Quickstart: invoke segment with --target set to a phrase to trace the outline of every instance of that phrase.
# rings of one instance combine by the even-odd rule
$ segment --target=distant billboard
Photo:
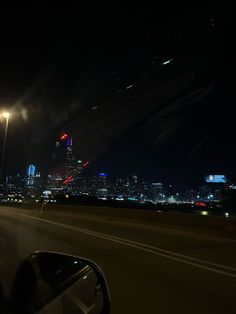
[[[226,176],[224,175],[207,175],[205,178],[206,182],[209,183],[226,183],[227,181]]]

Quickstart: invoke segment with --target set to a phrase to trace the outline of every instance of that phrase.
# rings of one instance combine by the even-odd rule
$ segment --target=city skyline
[[[150,182],[164,182],[165,185],[171,184],[176,186],[181,191],[185,190],[189,188],[194,188],[200,185],[205,183],[205,179],[207,175],[213,174],[215,175],[216,173],[210,172],[204,174],[195,178],[195,183],[188,180],[185,183],[182,177],[182,184],[178,185],[166,176],[155,175],[153,172],[152,175],[145,175],[145,171],[138,171],[134,169],[127,170],[127,168],[124,168],[123,171],[111,171],[112,168],[110,164],[105,165],[104,161],[101,162],[101,167],[94,166],[93,163],[89,163],[88,161],[82,161],[79,157],[74,155],[74,148],[72,144],[73,140],[71,136],[67,133],[61,132],[53,146],[54,147],[51,158],[49,161],[49,165],[45,165],[45,162],[38,162],[37,166],[40,170],[42,176],[45,178],[50,174],[54,173],[63,174],[65,175],[65,179],[73,174],[72,163],[76,163],[76,172],[78,169],[78,175],[82,169],[85,170],[84,175],[88,177],[95,176],[102,172],[109,173],[109,178],[125,178],[129,177],[133,175],[137,175]],[[24,174],[24,170],[19,168],[17,172],[13,171],[8,174],[10,175],[14,175],[17,173]],[[230,176],[226,176],[228,183],[232,182]],[[54,158],[57,154],[60,158]],[[226,175],[221,173],[217,173],[218,175]],[[42,163],[44,167],[41,168]],[[58,154],[58,152],[61,148],[61,150]],[[47,172],[44,170],[47,169]],[[71,168],[72,170],[68,170]]]
[[[232,181],[227,178],[224,174],[208,174],[201,178],[201,183],[197,185],[192,185],[188,183],[185,188],[174,184],[166,177],[164,181],[153,173],[153,178],[147,177],[145,175],[141,175],[138,171],[130,171],[124,175],[123,173],[116,175],[116,173],[108,172],[105,170],[110,166],[104,167],[99,169],[99,172],[94,171],[94,169],[90,170],[91,164],[87,161],[83,161],[75,154],[73,144],[73,139],[68,133],[62,132],[58,137],[55,145],[50,164],[47,168],[49,169],[48,173],[43,173],[40,168],[40,165],[36,165],[32,164],[28,165],[25,171],[20,171],[20,175],[24,178],[26,173],[27,186],[31,186],[35,176],[42,178],[40,179],[45,181],[45,190],[46,188],[48,179],[52,183],[53,178],[56,177],[56,181],[61,183],[58,191],[62,193],[63,189],[69,192],[74,193],[78,192],[78,181],[82,179],[87,180],[98,177],[108,180],[114,183],[118,180],[122,180],[128,182],[134,178],[138,184],[147,182],[153,184],[161,184],[165,186],[174,186],[175,191],[181,192],[192,189],[197,190],[199,186],[208,184],[214,186],[220,186],[215,183],[222,183],[232,185]]]
[[[144,200],[154,202],[170,202],[172,203],[182,201],[190,202],[195,201],[216,201],[222,198],[222,189],[226,188],[230,188],[230,185],[226,180],[224,176],[214,176],[212,175],[205,177],[205,183],[197,187],[189,187],[185,190],[181,190],[176,186],[158,181],[149,181],[142,177],[137,176],[137,174],[128,175],[124,178],[111,176],[112,175],[102,172],[92,176],[89,176],[82,172],[83,168],[77,166],[77,159],[71,166],[69,174],[67,170],[68,163],[67,158],[65,160],[65,172],[61,174],[56,171],[43,178],[40,174],[40,170],[36,165],[30,164],[25,170],[23,175],[18,174],[6,177],[6,188],[12,190],[17,195],[17,191],[25,195],[30,195],[37,198],[41,195],[41,197],[47,195],[52,197],[58,195],[68,193],[72,195],[86,195],[95,196],[102,199],[113,198],[120,200],[134,200],[139,201]],[[235,187],[231,183],[231,189]],[[217,184],[213,182],[222,182]],[[65,157],[68,157],[67,152]]]
[[[114,183],[117,179],[126,180],[135,176],[139,182],[145,181],[151,183],[161,183],[167,186],[169,185],[173,186],[180,191],[184,191],[190,189],[195,189],[200,186],[208,184],[211,185],[215,185],[224,184],[233,185],[234,183],[233,181],[228,179],[224,174],[207,174],[200,178],[199,177],[200,184],[185,184],[188,185],[184,188],[173,183],[166,178],[162,180],[157,176],[153,175],[153,179],[146,176],[141,176],[138,171],[130,171],[124,175],[120,175],[116,176],[114,173],[109,173],[103,169],[99,169],[99,172],[93,171],[88,171],[90,166],[91,165],[87,166],[87,161],[83,161],[73,156],[74,167],[71,164],[71,170],[62,170],[67,168],[67,159],[64,160],[65,163],[60,165],[60,167],[52,169],[47,173],[41,173],[39,165],[31,164],[24,169],[8,175],[6,177],[19,175],[23,177],[28,177],[29,167],[34,167],[34,171],[36,175],[36,169],[40,176],[45,180],[49,177],[47,176],[57,175],[61,176],[63,180],[65,180],[73,175],[73,179],[77,177],[90,178],[99,176],[103,175]],[[219,177],[220,181],[216,182],[210,177]],[[82,168],[84,164],[86,167]],[[225,182],[221,181],[221,180],[225,180]]]

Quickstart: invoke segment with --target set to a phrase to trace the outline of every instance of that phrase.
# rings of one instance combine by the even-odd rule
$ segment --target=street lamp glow
[[[5,128],[3,144],[2,151],[1,159],[0,170],[0,181],[2,181],[3,171],[4,162],[5,154],[6,142],[8,129],[9,119],[10,113],[8,112],[3,112],[2,115],[5,120]]]
[[[10,113],[8,112],[3,112],[3,114],[2,114],[4,118],[8,119],[10,115]]]

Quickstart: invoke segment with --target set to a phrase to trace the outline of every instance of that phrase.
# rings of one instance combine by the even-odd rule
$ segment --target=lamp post
[[[5,127],[4,138],[2,150],[1,162],[0,169],[0,181],[2,181],[3,170],[5,155],[6,142],[7,136],[8,128],[10,113],[8,112],[3,112],[2,116],[4,116],[2,117],[6,120]]]

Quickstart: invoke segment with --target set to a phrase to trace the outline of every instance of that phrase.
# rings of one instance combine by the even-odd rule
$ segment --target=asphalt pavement
[[[117,217],[99,216],[99,208],[97,214],[91,214],[62,211],[54,211],[41,213],[36,210],[25,210],[17,208],[0,207],[0,278],[6,293],[10,290],[11,282],[19,262],[29,254],[36,250],[49,250],[72,254],[91,259],[100,265],[106,276],[110,290],[112,313],[179,313],[183,314],[188,313],[236,313],[236,240],[229,239],[187,231],[150,225],[146,222],[140,223],[130,221],[119,218],[119,211]]]

